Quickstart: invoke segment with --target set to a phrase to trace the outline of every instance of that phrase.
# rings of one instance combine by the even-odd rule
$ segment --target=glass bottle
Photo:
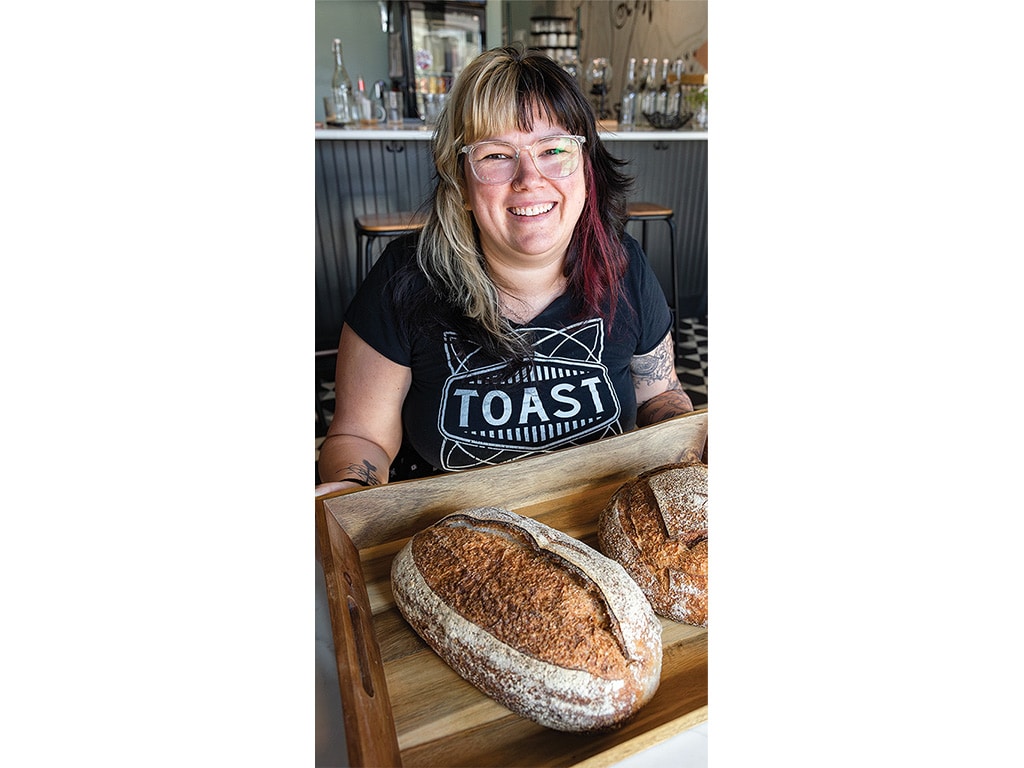
[[[669,84],[668,80],[669,64],[669,60],[666,58],[662,60],[662,69],[661,76],[658,82],[655,111],[662,115],[667,114],[668,106]]]
[[[587,71],[587,80],[589,87],[589,93],[591,97],[591,103],[598,120],[606,120],[611,116],[606,102],[612,78],[612,70],[607,58],[600,57],[593,59]]]
[[[619,128],[632,128],[636,122],[637,101],[638,99],[636,79],[636,58],[629,58],[626,84],[623,91],[620,108],[619,123]]]
[[[646,116],[655,112],[655,103],[657,92],[657,58],[653,57],[649,59],[645,59],[645,70],[643,78],[643,91],[641,99],[641,111],[644,117],[644,123],[650,125],[649,121]]]
[[[341,40],[335,37],[332,46],[332,50],[335,60],[335,65],[332,80],[331,93],[334,109],[334,122],[344,124],[351,123],[354,97],[351,80],[348,74],[343,60]],[[327,115],[329,122],[332,115]]]
[[[683,58],[677,58],[674,63],[669,79],[669,99],[667,107],[667,114],[674,116],[680,114],[682,108],[684,108],[683,99],[684,92],[683,79],[685,64]]]
[[[637,79],[637,97],[635,121],[637,125],[645,125],[646,121],[643,115],[644,107],[644,101],[647,88],[647,75],[649,59],[645,57],[639,61],[639,73]]]

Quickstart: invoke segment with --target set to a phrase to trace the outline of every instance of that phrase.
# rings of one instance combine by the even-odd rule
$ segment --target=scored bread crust
[[[604,554],[620,563],[642,589],[658,615],[697,626],[708,627],[708,575],[707,466],[699,462],[685,462],[661,466],[643,473],[620,487],[613,496],[599,518],[598,533],[599,547]]]
[[[396,604],[404,618],[434,651],[462,677],[513,712],[552,729],[576,732],[597,731],[621,725],[653,696],[660,682],[662,657],[661,626],[643,593],[621,566],[585,544],[539,522],[494,506],[458,511],[413,537],[396,556],[392,568],[392,585]],[[487,600],[484,610],[474,603]]]

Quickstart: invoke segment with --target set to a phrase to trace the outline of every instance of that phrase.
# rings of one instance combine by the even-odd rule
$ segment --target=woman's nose
[[[536,164],[531,154],[527,151],[521,151],[519,159],[519,165],[515,175],[512,181],[513,185],[520,188],[528,188],[544,182],[545,178],[538,170]]]

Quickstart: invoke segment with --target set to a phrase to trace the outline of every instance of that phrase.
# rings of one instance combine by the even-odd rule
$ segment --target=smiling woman
[[[423,231],[392,242],[364,281],[347,311],[339,345],[335,387],[336,411],[320,452],[318,494],[385,481],[399,450],[413,451],[438,473],[506,462],[610,436],[694,409],[673,367],[672,321],[665,296],[638,243],[624,232],[629,179],[599,138],[592,111],[576,82],[546,55],[503,47],[482,53],[457,77],[431,142],[436,178]]]

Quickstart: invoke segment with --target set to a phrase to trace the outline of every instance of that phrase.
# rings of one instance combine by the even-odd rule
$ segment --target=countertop
[[[320,123],[315,124],[315,139],[320,140],[414,140],[430,141],[434,130],[417,121],[407,121],[407,125],[402,128],[323,128]],[[641,128],[625,131],[601,127],[598,132],[603,140],[626,141],[669,141],[708,140],[708,130],[681,129],[672,131]]]

